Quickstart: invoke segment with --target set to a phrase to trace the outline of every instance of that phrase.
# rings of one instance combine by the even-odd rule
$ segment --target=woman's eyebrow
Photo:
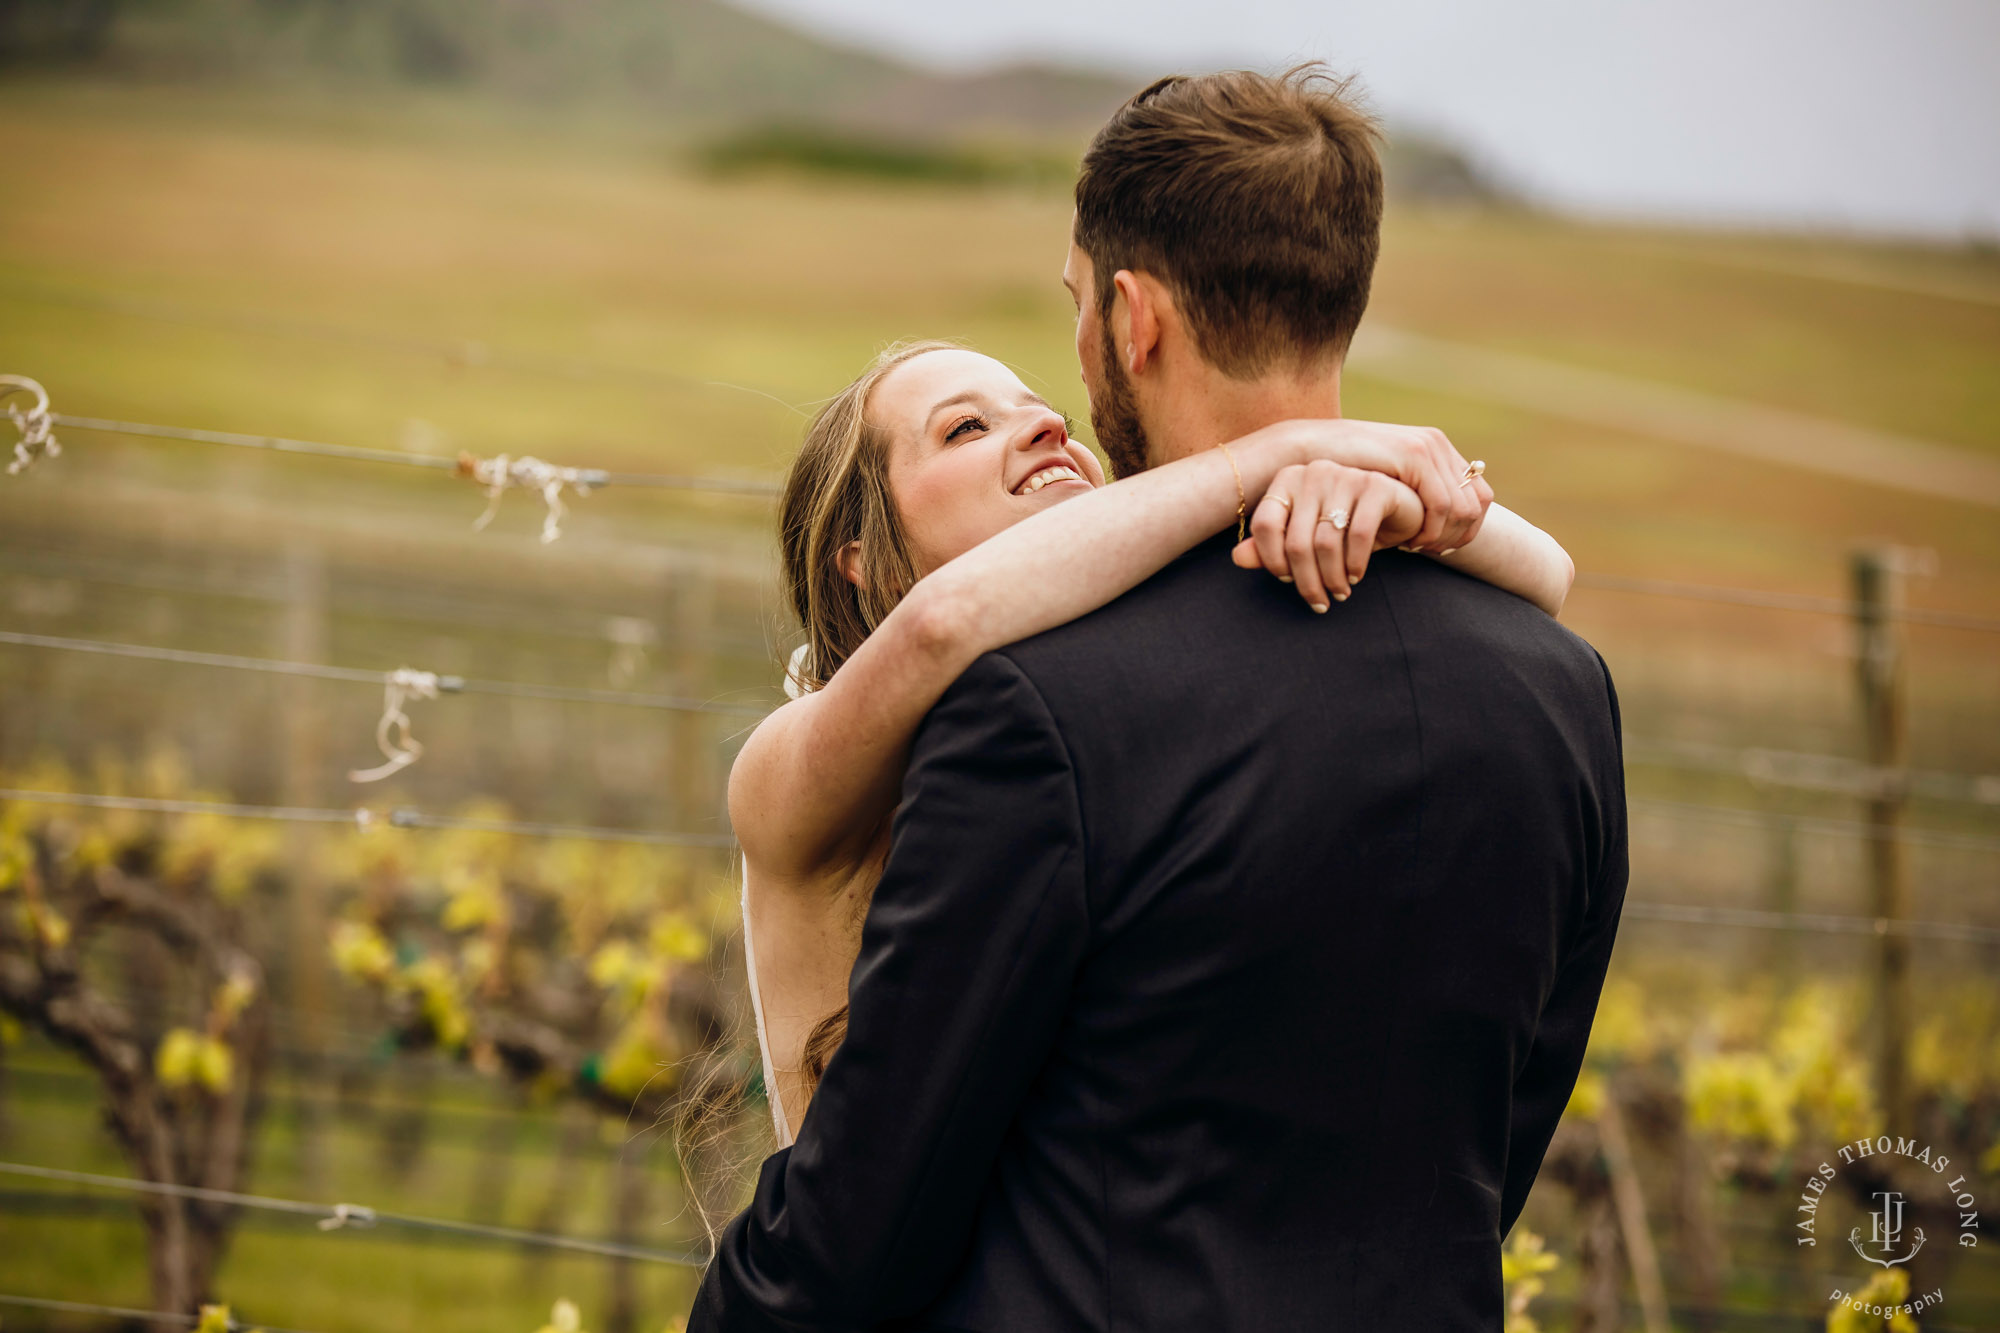
[[[970,404],[975,405],[982,403],[986,396],[976,391],[966,391],[939,401],[932,408],[926,418],[927,423],[933,420],[941,413],[951,407]],[[1056,410],[1041,396],[1030,391],[1025,393],[1023,402],[1040,406],[1051,411]]]
[[[979,403],[983,396],[974,391],[965,391],[940,401],[934,405],[927,416],[927,420],[933,419],[946,409],[954,406]]]

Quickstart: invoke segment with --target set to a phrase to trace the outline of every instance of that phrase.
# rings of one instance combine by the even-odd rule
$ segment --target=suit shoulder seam
[[[1083,816],[1078,769],[1071,743],[1039,685],[1029,671],[1006,650],[995,650],[991,655],[1005,662],[1012,673],[1027,690],[1040,710],[1042,717],[1060,752],[1069,781],[1070,819],[1076,831],[1082,894],[1086,919],[1094,926],[1090,877],[1089,834]]]

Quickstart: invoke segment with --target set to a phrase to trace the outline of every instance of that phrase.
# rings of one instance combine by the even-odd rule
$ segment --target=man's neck
[[[1246,382],[1212,374],[1158,405],[1157,420],[1146,422],[1151,457],[1148,462],[1154,466],[1187,457],[1281,421],[1303,418],[1327,419],[1341,416],[1339,366],[1326,372],[1308,375],[1280,374]]]

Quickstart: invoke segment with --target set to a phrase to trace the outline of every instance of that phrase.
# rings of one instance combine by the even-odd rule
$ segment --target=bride
[[[1109,603],[1218,533],[1254,515],[1252,535],[1234,548],[1235,563],[1291,582],[1312,612],[1327,614],[1361,582],[1373,550],[1405,543],[1556,614],[1568,592],[1574,567],[1555,540],[1497,504],[1478,519],[1489,491],[1438,432],[1343,420],[1286,421],[1108,486],[1095,456],[1070,437],[1067,421],[999,362],[946,342],[894,346],[822,409],[808,430],[780,502],[785,590],[807,636],[789,671],[789,701],[763,721],[745,744],[730,776],[729,809],[744,856],[744,947],[766,1085],[779,1145],[789,1145],[844,1030],[848,981],[868,904],[884,864],[910,743],[925,715],[958,675],[984,653],[1067,622]]]

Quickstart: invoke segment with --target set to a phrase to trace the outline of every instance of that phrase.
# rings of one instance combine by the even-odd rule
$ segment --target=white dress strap
[[[748,986],[755,1024],[757,1042],[762,1064],[762,1073],[778,1147],[789,1147],[795,1140],[776,1080],[758,975],[748,896],[747,863],[743,871],[741,901],[744,952]]]

